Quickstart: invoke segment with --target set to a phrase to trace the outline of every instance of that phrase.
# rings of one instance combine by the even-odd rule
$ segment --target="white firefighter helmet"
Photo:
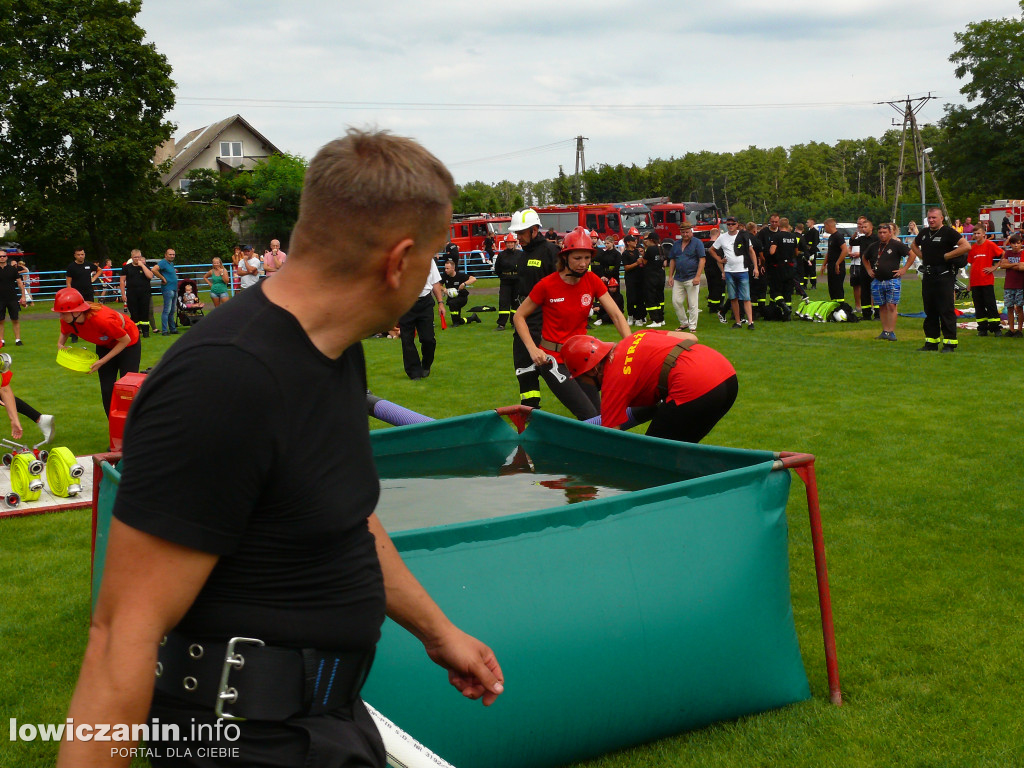
[[[513,214],[512,219],[508,227],[509,232],[517,232],[527,230],[535,226],[541,226],[541,222],[538,214],[531,208],[526,208]]]
[[[12,358],[10,354],[6,353],[0,353],[0,373],[6,373],[11,370]]]
[[[846,322],[848,319],[846,312],[842,309],[837,309],[833,314],[833,319],[837,322]]]

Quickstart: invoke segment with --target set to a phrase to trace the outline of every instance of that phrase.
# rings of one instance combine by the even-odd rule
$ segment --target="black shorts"
[[[0,322],[6,319],[8,312],[12,321],[18,320],[20,311],[20,306],[18,298],[11,298],[13,299],[0,300]]]

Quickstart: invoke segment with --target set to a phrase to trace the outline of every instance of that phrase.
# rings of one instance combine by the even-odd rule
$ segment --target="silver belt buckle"
[[[239,695],[237,689],[228,685],[229,677],[233,668],[239,670],[244,667],[245,659],[240,653],[236,653],[236,646],[240,644],[249,644],[255,646],[266,646],[261,639],[242,637],[232,637],[227,644],[224,661],[222,665],[217,699],[214,709],[215,715],[219,718],[230,721],[245,721],[243,717],[236,716],[223,710],[225,705],[237,702]]]

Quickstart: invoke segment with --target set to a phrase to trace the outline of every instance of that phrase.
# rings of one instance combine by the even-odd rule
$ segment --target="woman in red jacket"
[[[572,336],[586,333],[588,317],[598,303],[624,339],[631,332],[625,318],[608,292],[608,286],[589,269],[595,249],[586,228],[578,227],[566,236],[560,255],[560,270],[546,276],[535,285],[513,316],[513,324],[531,357],[556,397],[581,421],[598,415],[601,400],[595,387],[580,384],[567,376],[560,351],[563,343]],[[525,318],[539,309],[543,310],[542,337],[539,345],[534,342]],[[546,368],[550,358],[554,360],[550,369]]]
[[[73,335],[96,345],[96,352],[99,358],[90,368],[90,372],[98,372],[104,409],[108,417],[114,384],[123,374],[139,371],[141,360],[141,346],[137,327],[128,317],[110,308],[94,302],[86,302],[80,292],[73,288],[65,288],[56,293],[53,311],[59,314],[61,331],[58,342],[58,349],[65,349],[68,338]]]

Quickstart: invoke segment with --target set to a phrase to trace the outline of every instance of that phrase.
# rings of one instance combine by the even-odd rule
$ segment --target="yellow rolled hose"
[[[43,484],[38,472],[32,472],[33,469],[38,469],[38,459],[30,452],[25,452],[14,455],[11,466],[11,489],[19,495],[22,501],[31,502],[39,499],[43,488]]]
[[[46,462],[46,479],[51,492],[57,496],[64,497],[75,496],[82,491],[79,479],[84,473],[84,469],[77,461],[76,457],[70,449],[62,446],[51,449]]]

